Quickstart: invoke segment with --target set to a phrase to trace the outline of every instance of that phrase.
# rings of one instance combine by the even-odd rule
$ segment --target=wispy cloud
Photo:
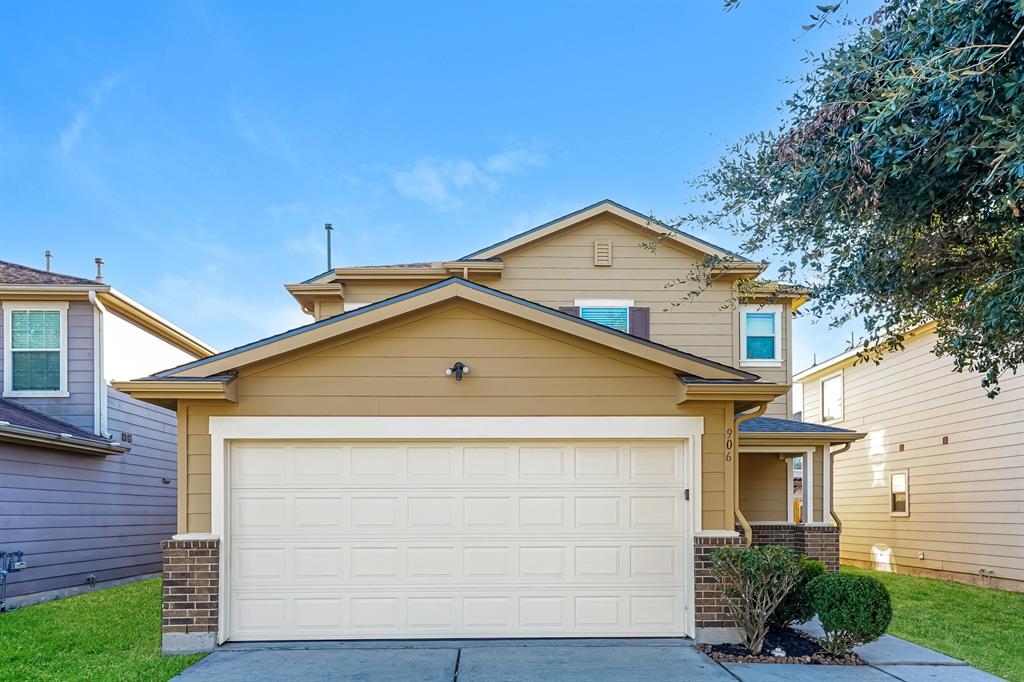
[[[501,187],[501,176],[518,175],[533,167],[545,165],[547,160],[544,155],[524,149],[513,149],[493,155],[481,160],[459,159],[419,159],[410,168],[394,173],[392,178],[395,189],[404,196],[441,208],[457,207],[463,202],[465,193],[469,191],[481,191],[492,192]]]
[[[92,88],[87,102],[76,110],[70,123],[58,131],[59,140],[58,146],[62,155],[66,158],[70,157],[78,146],[82,136],[98,109],[122,78],[122,74],[116,72],[107,75]]]
[[[154,306],[170,319],[179,321],[191,329],[219,330],[209,338],[203,339],[220,349],[226,349],[255,338],[260,338],[312,322],[286,294],[239,287],[236,281],[229,280],[219,262],[212,261],[190,271],[160,277],[146,293],[146,300],[158,301],[160,305]]]

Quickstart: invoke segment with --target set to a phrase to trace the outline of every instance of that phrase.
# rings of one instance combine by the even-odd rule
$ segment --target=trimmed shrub
[[[814,617],[815,612],[811,602],[811,596],[808,586],[816,578],[827,573],[824,563],[802,556],[797,559],[799,570],[798,576],[794,586],[781,602],[769,618],[769,626],[779,628],[784,628],[799,623],[803,623]]]
[[[792,588],[798,577],[800,567],[792,550],[775,544],[748,548],[726,547],[716,549],[711,556],[711,568],[713,574],[723,586],[723,591],[729,611],[743,636],[743,643],[752,654],[760,654],[768,627],[768,619]]]
[[[885,632],[891,620],[892,612],[890,596],[883,584],[874,577],[835,573],[818,576],[808,586],[811,596],[811,605],[819,617],[825,634],[820,643],[828,651],[837,655],[849,654],[854,646],[876,640]]]

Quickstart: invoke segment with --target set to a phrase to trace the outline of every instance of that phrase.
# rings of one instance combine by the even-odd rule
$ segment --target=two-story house
[[[879,364],[858,361],[856,348],[800,372],[795,377],[804,389],[805,420],[864,432],[868,435],[835,463],[834,502],[843,525],[841,559],[848,564],[1024,592],[1024,375],[1007,373],[1001,378],[1001,393],[993,399],[988,398],[979,373],[956,372],[951,358],[934,355],[935,323],[928,323],[912,331],[901,350],[886,353]]]
[[[0,325],[2,329],[0,362],[0,599],[7,608],[161,571],[161,541],[177,527],[176,417],[173,411],[136,400],[108,386],[112,378],[127,378],[168,365],[210,356],[213,349],[105,283],[0,261]]]
[[[839,540],[830,515],[831,452],[860,436],[852,431],[789,421],[791,315],[803,295],[772,296],[772,286],[737,299],[737,282],[758,277],[763,267],[610,201],[603,201],[465,256],[444,262],[332,269],[288,289],[313,320],[308,325],[118,386],[138,398],[177,408],[179,422],[180,516],[178,534],[164,546],[176,589],[165,597],[164,650],[207,649],[226,640],[481,637],[687,636],[718,640],[735,635],[707,567],[714,547],[745,542],[782,542],[836,566]],[[678,306],[683,294],[665,284],[686,274],[711,255],[723,258],[710,289]],[[794,518],[794,477],[804,481],[800,518]]]

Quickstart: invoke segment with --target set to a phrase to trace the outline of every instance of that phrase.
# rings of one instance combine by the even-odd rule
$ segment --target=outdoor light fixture
[[[461,381],[464,374],[468,374],[471,369],[460,361],[453,364],[453,365],[445,370],[445,376],[455,376],[456,381]]]

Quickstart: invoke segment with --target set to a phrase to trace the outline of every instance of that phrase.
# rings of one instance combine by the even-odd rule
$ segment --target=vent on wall
[[[612,243],[610,240],[594,241],[594,266],[612,266]]]

